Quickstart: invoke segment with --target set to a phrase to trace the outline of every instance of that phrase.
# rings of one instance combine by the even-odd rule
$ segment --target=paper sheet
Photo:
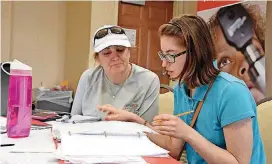
[[[0,153],[0,164],[58,164],[58,159],[56,159],[54,155],[51,153],[38,153],[32,154],[34,153]]]
[[[62,152],[64,155],[75,156],[153,156],[164,155],[168,153],[168,151],[161,148],[153,143],[145,136],[137,137],[139,136],[108,136],[106,137],[102,135],[71,135],[67,134],[62,136],[61,146],[62,148]]]
[[[129,133],[146,132],[155,133],[154,131],[147,127],[140,124],[135,123],[131,122],[112,121],[111,121],[102,121],[98,122],[94,122],[89,125],[91,125],[87,131],[94,132],[103,132],[105,131],[111,133],[117,132],[122,133]],[[82,130],[81,131],[82,133]]]
[[[52,138],[51,129],[44,129],[42,130],[31,130],[29,137],[23,138],[18,138],[12,139],[14,138],[8,138],[6,134],[2,135],[1,136],[1,144],[15,144],[15,146],[4,147],[0,149],[8,149],[8,152],[24,153],[28,152],[35,153],[51,153],[55,151],[55,146]]]
[[[51,130],[49,129],[45,129],[43,130],[31,130],[29,137],[25,138],[15,138],[17,139],[7,137],[7,134],[3,134],[0,136],[1,138],[1,144],[15,144],[14,146],[2,147],[0,149],[0,163],[3,164],[38,164],[36,163],[43,164],[56,164],[59,162],[58,161],[53,153],[47,153],[50,152],[55,152],[55,147],[54,143],[52,139]],[[12,151],[17,152],[15,153],[11,153]],[[31,152],[36,152],[34,153],[29,153]]]

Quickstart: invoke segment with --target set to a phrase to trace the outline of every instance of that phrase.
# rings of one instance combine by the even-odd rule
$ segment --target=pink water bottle
[[[17,138],[28,137],[30,133],[31,126],[32,112],[32,68],[22,63],[17,60],[14,60],[14,61],[10,63],[10,77],[9,81],[8,100],[7,123],[7,133],[8,137],[13,138]],[[5,72],[9,74],[9,73],[5,71]]]

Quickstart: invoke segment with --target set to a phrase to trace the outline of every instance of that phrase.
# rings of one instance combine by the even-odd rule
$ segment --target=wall
[[[10,59],[10,46],[11,40],[10,42],[11,34],[11,2],[7,2],[9,1],[5,2],[1,2],[1,50],[0,61],[9,61]],[[3,25],[5,26],[2,26]]]
[[[116,25],[118,16],[118,1],[100,1],[102,2],[94,1],[86,1],[84,2],[67,2],[67,24],[66,22],[67,29],[66,38],[67,36],[66,48],[65,71],[65,78],[69,81],[71,89],[76,90],[79,79],[82,73],[87,69],[94,66],[95,62],[93,58],[93,54],[94,52],[92,46],[93,43],[92,40],[93,35],[97,29],[103,25],[107,24],[111,24]],[[104,12],[106,11],[114,11],[112,12]]]
[[[65,66],[64,64],[65,71],[64,78],[69,81],[69,86],[74,90],[76,89],[79,79],[81,75],[88,67],[90,40],[91,10],[92,2],[88,1],[75,2],[69,1],[71,2],[67,2],[67,10],[66,15],[67,19],[66,26],[66,49]]]
[[[1,22],[1,41],[1,61],[8,61],[16,58],[23,61],[33,67],[33,87],[39,87],[41,82],[46,87],[51,87],[57,85],[64,79],[68,80],[71,88],[75,91],[79,79],[82,72],[88,68],[93,66],[94,62],[92,55],[93,53],[91,38],[97,28],[105,24],[117,24],[118,12],[118,1],[107,1],[99,2],[95,1],[67,2],[13,2],[6,1],[1,3]],[[104,12],[106,11],[114,11],[112,12]]]
[[[53,86],[59,83],[63,80],[64,74],[65,42],[65,37],[66,29],[65,25],[66,17],[66,6],[65,2],[24,2],[20,1],[14,2],[6,2],[1,2],[3,11],[1,16],[2,20],[1,25],[2,34],[1,39],[2,50],[1,51],[2,61],[17,59],[22,61],[33,67],[33,87],[39,87],[41,82],[46,86]]]
[[[93,67],[95,64],[93,57],[94,52],[92,46],[93,48],[93,45],[92,38],[96,30],[100,27],[104,25],[117,25],[118,19],[118,1],[92,1],[91,18],[91,27],[90,40],[91,38],[90,45],[90,50],[89,63],[89,67]],[[106,11],[112,11],[110,12],[104,12]]]

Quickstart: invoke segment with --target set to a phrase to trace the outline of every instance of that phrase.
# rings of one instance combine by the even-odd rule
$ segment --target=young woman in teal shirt
[[[162,65],[167,71],[171,79],[179,79],[179,84],[174,87],[174,115],[163,114],[155,117],[153,122],[149,126],[161,134],[148,134],[148,137],[156,144],[170,151],[172,157],[178,158],[181,151],[181,145],[185,144],[188,162],[192,164],[201,164],[205,163],[222,164],[264,164],[266,161],[264,150],[258,126],[256,114],[256,104],[250,92],[244,82],[227,73],[221,73],[214,67],[213,62],[215,55],[215,50],[209,30],[204,20],[197,16],[185,15],[174,18],[168,23],[161,26],[159,30],[161,50],[158,54],[162,60]],[[146,124],[146,121],[134,114],[108,106],[99,106],[100,110],[108,113],[107,119],[112,120],[133,121],[142,124]],[[198,103],[202,101],[209,85],[213,81],[214,81],[201,109],[193,128],[189,126],[191,122]],[[174,116],[175,114],[193,111],[192,113],[179,117]]]

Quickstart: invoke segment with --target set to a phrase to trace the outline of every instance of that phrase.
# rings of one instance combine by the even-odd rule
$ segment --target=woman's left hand
[[[154,117],[152,124],[154,126],[155,130],[161,134],[170,136],[176,138],[183,139],[190,129],[189,129],[190,127],[182,120],[180,118],[173,115],[167,114],[164,114]]]

